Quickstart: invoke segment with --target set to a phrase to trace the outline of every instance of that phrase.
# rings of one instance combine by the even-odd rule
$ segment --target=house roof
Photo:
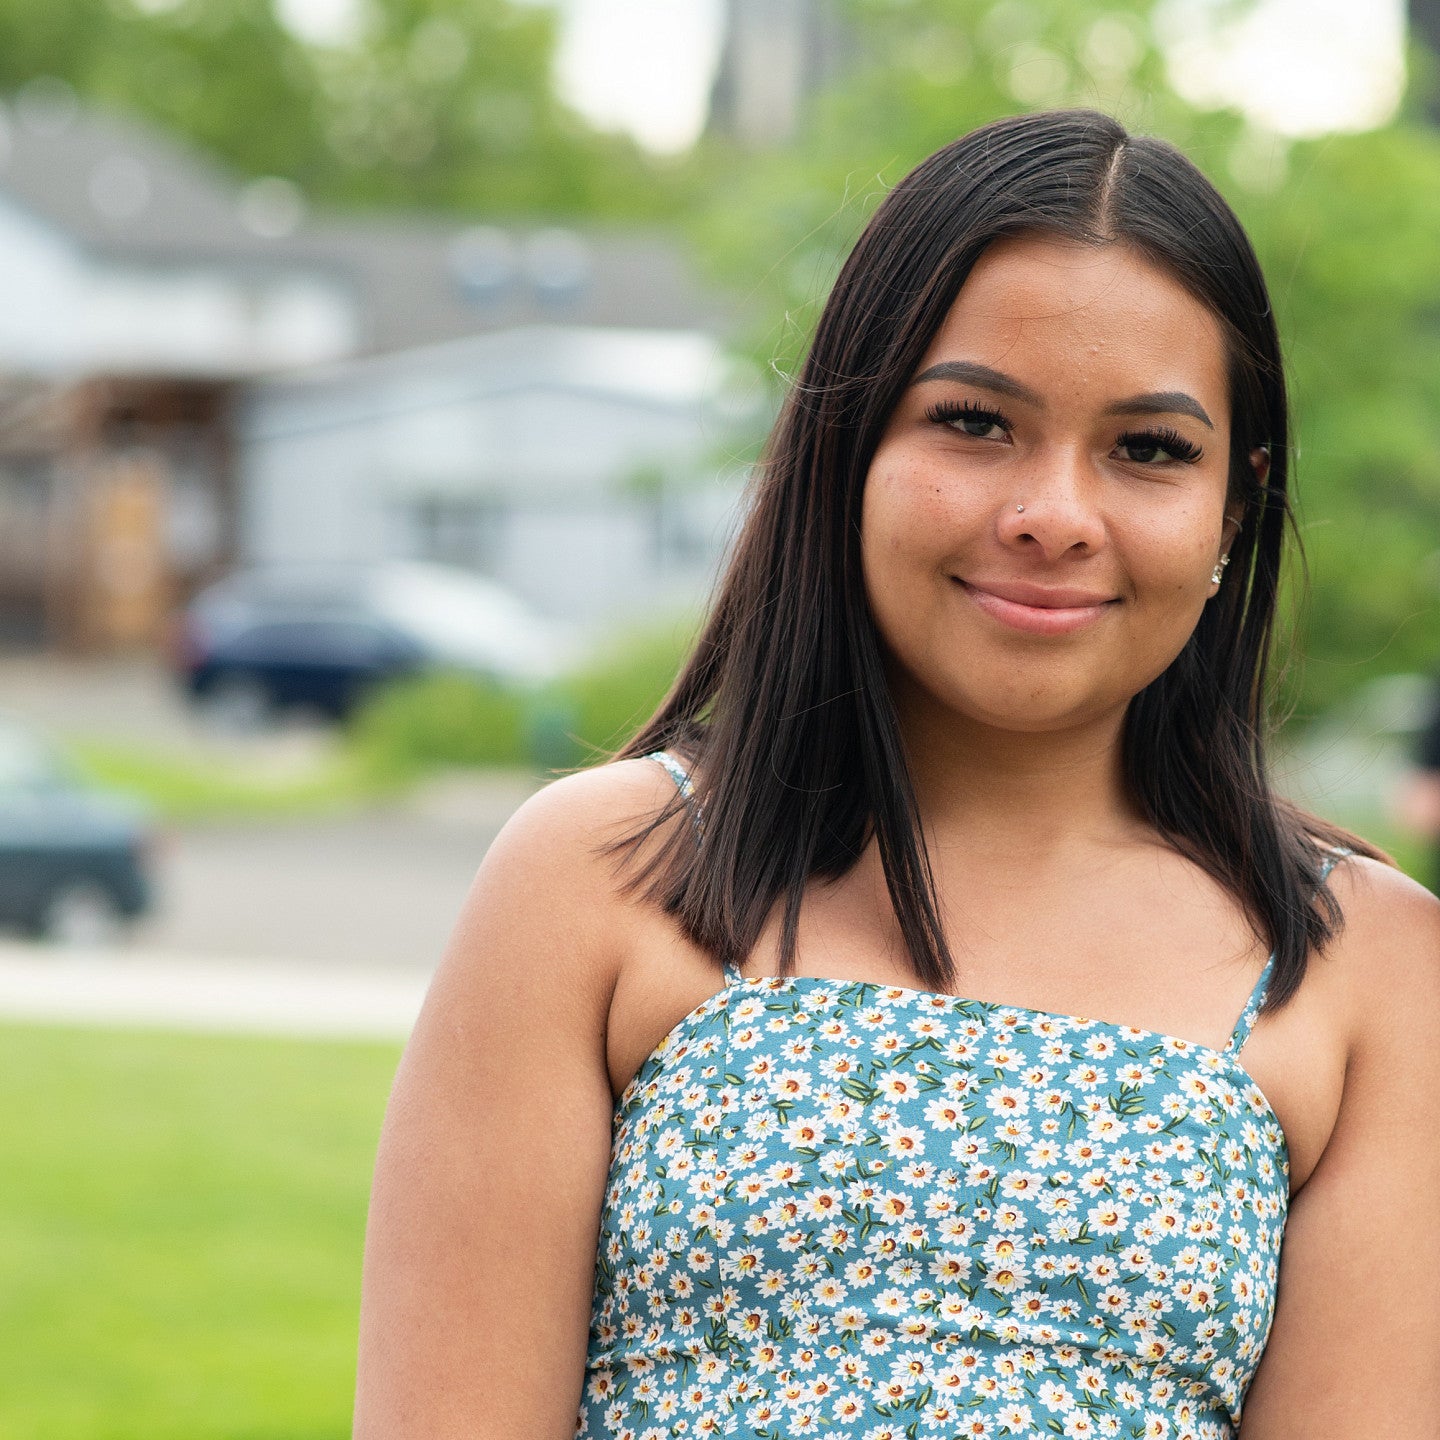
[[[104,262],[157,267],[224,266],[239,273],[320,272],[340,277],[354,294],[359,316],[360,353],[381,353],[520,325],[553,324],[713,330],[726,328],[727,308],[715,293],[701,287],[676,242],[661,233],[466,223],[445,217],[400,214],[299,217],[282,181],[247,184],[189,147],[135,119],[76,105],[62,90],[43,103],[0,104],[0,192]]]
[[[734,320],[715,294],[702,289],[677,244],[662,234],[532,227],[468,226],[416,218],[378,217],[322,222],[293,236],[288,248],[298,259],[337,267],[353,278],[364,301],[362,353],[377,353],[518,326],[554,324],[724,332]]]
[[[0,111],[0,185],[17,203],[92,251],[109,257],[157,263],[216,259],[270,261],[275,253],[241,218],[239,185],[219,167],[155,129],[116,115],[76,107],[57,97],[51,103],[8,106]]]
[[[718,341],[698,331],[543,325],[514,328],[500,334],[477,334],[402,351],[357,358],[268,378],[256,393],[267,405],[294,399],[305,404],[323,396],[341,397],[371,412],[378,394],[391,393],[402,408],[448,404],[536,388],[600,395],[663,408],[681,408],[709,401],[745,380],[748,373],[728,359]]]

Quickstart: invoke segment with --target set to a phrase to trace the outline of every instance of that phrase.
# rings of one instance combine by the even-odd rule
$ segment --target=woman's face
[[[862,513],[862,553],[868,598],[890,660],[900,706],[936,704],[977,724],[1014,731],[1053,731],[1114,716],[1177,656],[1217,587],[1210,575],[1237,528],[1226,516],[1230,416],[1223,335],[1214,315],[1178,283],[1124,244],[1096,247],[1030,236],[995,243],[978,261],[891,417],[867,474]]]

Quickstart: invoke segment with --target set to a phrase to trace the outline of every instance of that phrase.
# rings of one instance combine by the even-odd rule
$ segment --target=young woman
[[[1224,200],[1178,152],[1091,112],[1003,120],[925,160],[881,205],[842,272],[776,430],[711,620],[671,694],[619,760],[553,784],[520,810],[483,862],[401,1067],[380,1150],[366,1255],[356,1434],[363,1439],[514,1437],[1166,1437],[1170,1440],[1435,1440],[1440,1421],[1440,905],[1359,842],[1288,806],[1269,789],[1263,753],[1265,678],[1287,514],[1288,426],[1276,327],[1253,252]]]

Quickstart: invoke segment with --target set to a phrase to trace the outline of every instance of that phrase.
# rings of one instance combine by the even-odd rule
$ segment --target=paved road
[[[157,872],[158,907],[135,930],[134,944],[145,951],[214,957],[290,959],[321,967],[388,968],[427,974],[437,962],[465,894],[492,838],[535,784],[523,777],[438,780],[401,806],[328,819],[194,825],[175,831]]]
[[[400,1039],[407,1034],[471,880],[488,844],[513,809],[535,786],[525,777],[468,777],[438,781],[418,791],[406,805],[339,820],[194,827],[178,831],[158,873],[160,907],[117,946],[71,950],[0,936],[0,1017],[14,1020],[267,1033],[333,1038]]]
[[[422,974],[311,968],[252,959],[226,962],[125,949],[54,953],[20,942],[0,941],[0,1019],[11,1021],[265,1034],[332,1039],[401,1040],[408,1034],[423,998],[428,977]]]
[[[152,656],[71,657],[58,655],[0,652],[0,708],[53,735],[106,735],[175,748],[204,749],[216,740],[186,704],[163,662]]]
[[[437,779],[403,803],[342,818],[193,825],[177,829],[158,870],[158,909],[139,925],[123,949],[66,955],[0,937],[0,1016],[320,1033],[399,1036],[407,1031],[475,871],[494,835],[535,784],[525,777],[468,775]],[[160,666],[145,659],[88,661],[0,655],[0,706],[53,735],[111,733],[132,740],[267,763],[304,766],[316,748],[331,744],[328,732],[303,725],[254,737],[217,737],[194,720]],[[1323,778],[1350,752],[1307,756],[1298,769]]]
[[[219,961],[290,962],[317,969],[384,969],[427,975],[439,958],[469,884],[492,838],[536,783],[526,776],[461,774],[436,779],[403,802],[338,817],[194,824],[172,828],[157,870],[157,909],[137,926],[130,945],[137,953]],[[244,763],[249,771],[305,771],[336,742],[331,728],[301,722],[247,736],[217,734],[196,718],[160,661],[146,656],[87,659],[0,653],[0,708],[52,737],[108,735],[132,743],[206,756],[214,764]]]

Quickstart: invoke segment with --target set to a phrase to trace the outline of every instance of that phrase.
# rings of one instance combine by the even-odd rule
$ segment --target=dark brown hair
[[[859,539],[864,479],[888,419],[981,252],[1000,238],[1035,232],[1098,245],[1123,241],[1169,272],[1219,318],[1227,338],[1231,416],[1230,493],[1244,513],[1225,580],[1177,659],[1130,702],[1123,734],[1125,776],[1136,803],[1162,836],[1226,886],[1277,959],[1267,1004],[1280,1005],[1297,989],[1310,953],[1330,941],[1343,917],[1319,875],[1322,844],[1367,845],[1295,810],[1271,792],[1265,760],[1267,669],[1287,527],[1288,411],[1278,336],[1261,268],[1234,212],[1193,164],[1166,142],[1130,136],[1114,119],[1092,111],[1059,111],[1006,119],[972,132],[930,156],[892,190],[874,214],[834,284],[803,368],[772,431],[747,515],[706,626],[672,690],[620,757],[671,747],[698,762],[697,795],[706,821],[701,845],[687,826],[674,826],[631,877],[719,961],[743,963],[777,902],[782,903],[781,973],[792,971],[801,899],[810,880],[845,874],[873,836],[912,965],[925,987],[949,990],[955,979],[880,646],[863,585]],[[677,812],[678,800],[616,847],[629,853]],[[1269,475],[1262,485],[1248,457],[1257,445],[1269,447]]]

